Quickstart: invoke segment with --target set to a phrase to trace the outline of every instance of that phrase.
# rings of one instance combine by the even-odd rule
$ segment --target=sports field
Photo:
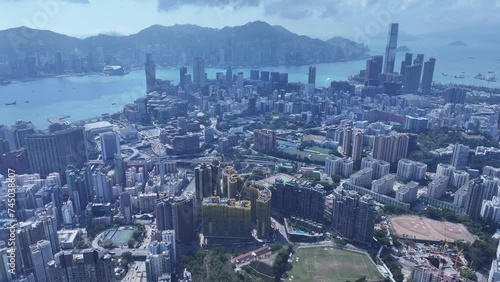
[[[364,254],[336,249],[331,247],[324,246],[322,247],[299,248],[292,264],[293,267],[288,276],[287,281],[312,281],[335,282],[355,281],[363,276],[370,280],[383,280],[383,277],[368,257]]]

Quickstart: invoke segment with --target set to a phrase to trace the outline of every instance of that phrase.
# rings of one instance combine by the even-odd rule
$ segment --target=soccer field
[[[341,250],[326,246],[324,247],[299,248],[296,256],[292,264],[293,267],[288,276],[287,281],[310,281],[339,282],[354,281],[364,276],[368,279],[379,279],[383,280],[383,277],[367,256],[363,254],[359,253]]]

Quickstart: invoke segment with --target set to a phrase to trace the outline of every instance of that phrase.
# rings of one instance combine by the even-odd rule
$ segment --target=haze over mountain
[[[102,47],[105,53],[110,54],[137,49],[146,50],[148,46],[156,46],[160,53],[172,56],[180,56],[184,53],[190,56],[201,56],[208,58],[217,54],[224,48],[226,61],[240,64],[253,62],[255,64],[279,63],[283,61],[293,64],[327,62],[360,59],[366,57],[368,50],[365,46],[344,38],[335,37],[325,42],[321,40],[295,34],[280,26],[272,26],[265,22],[258,21],[239,26],[218,29],[202,27],[195,25],[178,25],[168,26],[154,25],[134,34],[126,36],[101,34],[83,39],[76,38],[44,30],[36,30],[25,27],[16,28],[0,31],[0,53],[8,56],[23,55],[29,56],[38,53],[52,53],[60,51],[66,53],[80,52],[85,53]]]

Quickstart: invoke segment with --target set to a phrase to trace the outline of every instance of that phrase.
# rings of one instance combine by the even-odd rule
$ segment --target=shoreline
[[[24,83],[47,79],[58,78],[66,78],[89,77],[99,75],[101,75],[101,72],[87,72],[83,73],[75,73],[59,74],[47,75],[38,77],[18,78],[4,77],[3,80],[7,80],[13,82],[10,84],[20,83]],[[231,66],[233,70],[242,69],[261,69],[265,68],[288,67],[293,67],[314,66],[320,64],[332,64],[353,62],[365,60],[372,55],[366,55],[366,57],[361,58],[353,60],[340,61],[330,62],[320,62],[304,64],[285,64],[267,65],[245,66]],[[157,65],[156,68],[158,70],[163,70],[167,69],[174,70],[178,70],[182,65],[163,66]],[[134,67],[127,69],[128,73],[125,76],[129,73],[132,72],[144,70],[146,68],[142,67]],[[227,67],[207,65],[206,68],[209,69],[225,70]]]

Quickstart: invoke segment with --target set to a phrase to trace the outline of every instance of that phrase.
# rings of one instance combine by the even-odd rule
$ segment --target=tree
[[[465,278],[469,279],[473,281],[477,281],[478,278],[475,272],[465,269],[461,269],[460,271],[460,275]]]
[[[132,238],[131,237],[128,241],[128,248],[134,248],[134,247],[137,242],[137,241]]]

